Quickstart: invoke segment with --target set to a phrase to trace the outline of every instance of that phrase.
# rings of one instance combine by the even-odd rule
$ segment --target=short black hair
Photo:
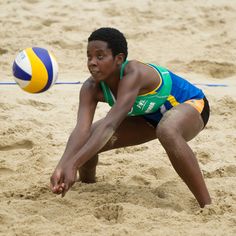
[[[125,36],[118,30],[114,28],[106,27],[102,27],[92,32],[88,39],[88,42],[98,40],[102,41],[107,42],[108,46],[111,50],[114,57],[120,53],[122,53],[125,55],[125,59],[124,57],[125,61],[128,55],[128,51],[127,42]]]

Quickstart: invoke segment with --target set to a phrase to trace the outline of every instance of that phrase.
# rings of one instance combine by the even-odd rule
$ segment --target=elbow
[[[104,127],[104,128],[107,132],[108,133],[114,133],[116,129],[116,125],[112,124],[114,123],[109,122],[105,124]]]
[[[75,137],[79,136],[87,139],[90,135],[91,133],[91,129],[90,129],[80,126],[77,124],[73,130],[71,136]]]
[[[105,123],[101,126],[100,127],[100,128],[99,132],[103,135],[105,136],[103,137],[106,141],[108,139],[112,136],[116,129],[116,127],[113,123],[109,122],[103,122]]]

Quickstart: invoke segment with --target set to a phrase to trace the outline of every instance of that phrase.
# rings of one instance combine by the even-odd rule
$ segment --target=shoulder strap
[[[107,84],[103,81],[100,81],[100,83],[104,96],[106,102],[111,106],[113,106],[115,101],[114,97],[110,90],[110,89]]]
[[[104,96],[106,102],[111,106],[113,106],[115,102],[115,99],[110,89],[107,84],[103,81],[100,81],[100,85],[102,89]],[[125,66],[127,65],[128,61],[127,59],[126,61],[122,63],[120,74],[120,79],[122,79],[124,72]]]
[[[128,63],[130,61],[126,60],[127,61],[123,62],[121,67],[120,74],[120,79],[124,78],[123,77],[125,67]]]

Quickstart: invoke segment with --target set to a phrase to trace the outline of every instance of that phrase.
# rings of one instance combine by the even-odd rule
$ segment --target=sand
[[[97,183],[88,185],[77,182],[64,199],[52,194],[49,189],[49,179],[64,150],[69,135],[75,124],[81,85],[56,85],[43,94],[29,94],[23,91],[16,85],[0,85],[0,235],[8,236],[17,235],[21,236],[36,235],[136,235],[205,235],[236,235],[236,54],[236,1],[228,0],[158,0],[121,0],[59,1],[33,0],[0,0],[0,83],[14,81],[11,71],[12,62],[19,50],[34,46],[44,47],[54,52],[59,64],[59,82],[84,81],[89,75],[86,65],[86,41],[91,31],[102,26],[110,26],[118,28],[126,34],[129,44],[129,59],[135,59],[147,62],[154,62],[165,66],[199,86],[206,93],[211,105],[211,118],[206,128],[193,140],[189,142],[197,157],[213,200],[212,205],[202,210],[186,186],[174,171],[163,149],[157,140],[137,146],[112,151],[101,154],[97,174]],[[105,104],[99,104],[95,119],[105,116],[108,108]],[[210,87],[203,84],[225,84],[225,87]]]

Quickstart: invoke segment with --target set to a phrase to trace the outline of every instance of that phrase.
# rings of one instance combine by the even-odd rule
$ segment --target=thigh
[[[162,132],[168,133],[176,138],[176,134],[181,136],[187,141],[188,141],[195,137],[202,129],[204,125],[202,118],[199,112],[192,106],[188,104],[184,103],[180,104],[166,112],[156,128],[157,136],[159,137],[164,133]]]
[[[141,144],[147,142],[156,138],[156,135],[155,128],[148,124],[145,119],[141,116],[136,116],[134,117],[128,117],[122,122],[106,145],[102,148],[100,152],[101,152],[117,148],[136,145]],[[101,123],[103,119],[101,119],[93,124],[92,129],[96,129],[97,126]]]

